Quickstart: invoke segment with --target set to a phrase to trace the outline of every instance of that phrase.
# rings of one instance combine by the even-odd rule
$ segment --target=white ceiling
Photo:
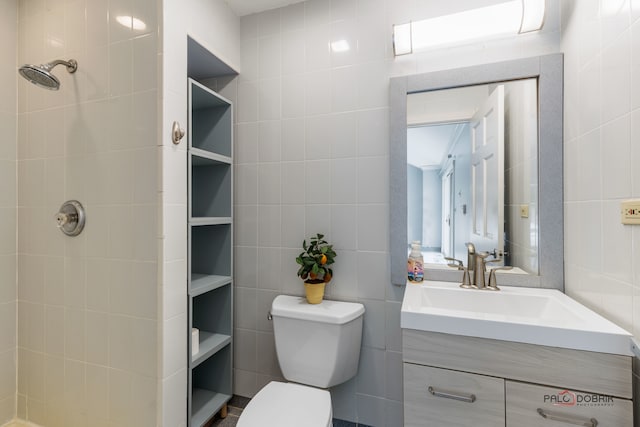
[[[292,4],[301,2],[305,0],[226,0],[227,3],[237,16],[242,16],[282,7]]]
[[[458,123],[450,124],[438,124],[407,128],[407,163],[422,169],[435,169],[439,170],[442,166],[450,149],[456,135],[460,132],[459,127],[464,125]]]
[[[412,165],[424,169],[441,169],[456,135],[460,132],[460,123],[467,122],[483,103],[489,92],[488,84],[458,88],[410,94],[407,98],[407,125],[409,126],[407,134],[407,162]]]

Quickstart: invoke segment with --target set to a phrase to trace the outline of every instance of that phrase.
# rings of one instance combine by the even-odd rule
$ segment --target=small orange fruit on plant
[[[297,264],[300,266],[298,270],[297,275],[308,283],[325,283],[332,279],[333,271],[329,266],[333,264],[336,256],[337,255],[332,246],[324,239],[324,235],[319,233],[310,239],[309,245],[304,239],[303,244],[303,251],[296,259]]]

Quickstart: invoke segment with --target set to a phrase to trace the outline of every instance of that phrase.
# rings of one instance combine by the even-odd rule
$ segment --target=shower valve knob
[[[77,236],[83,229],[86,221],[84,208],[77,200],[72,200],[64,203],[61,207],[58,213],[56,213],[54,217],[58,228],[65,234],[69,236]]]
[[[58,228],[60,228],[67,224],[75,222],[77,222],[78,216],[77,214],[68,214],[60,212],[58,213],[57,213],[55,217],[57,224]]]

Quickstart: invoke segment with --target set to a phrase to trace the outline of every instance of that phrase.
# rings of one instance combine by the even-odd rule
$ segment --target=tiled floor
[[[228,413],[226,418],[222,419],[217,415],[214,417],[213,422],[208,426],[213,427],[235,427],[237,424],[240,415],[243,409],[236,407],[232,406],[228,406]]]
[[[223,419],[216,415],[210,422],[206,427],[235,427],[237,424],[240,415],[248,403],[250,399],[248,398],[237,396],[234,395],[228,404],[228,412],[227,417]]]

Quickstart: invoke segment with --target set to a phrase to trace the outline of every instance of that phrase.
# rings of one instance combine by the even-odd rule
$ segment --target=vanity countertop
[[[463,289],[455,282],[426,281],[421,284],[407,283],[401,311],[401,328],[411,329],[524,343],[629,356],[633,355],[631,348],[631,334],[558,290],[501,286],[501,291]]]

